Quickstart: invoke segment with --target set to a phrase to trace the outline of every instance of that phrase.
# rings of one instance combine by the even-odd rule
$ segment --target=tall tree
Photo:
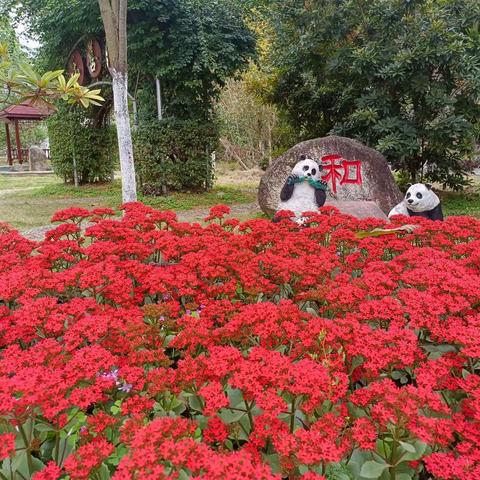
[[[128,0],[127,32],[128,36],[128,69],[129,91],[135,98],[138,106],[139,130],[153,126],[158,127],[155,93],[155,77],[161,80],[162,99],[164,118],[162,122],[177,128],[177,121],[196,122],[201,130],[208,124],[215,130],[214,100],[227,79],[246,66],[248,61],[255,53],[255,37],[246,24],[244,14],[237,0]],[[40,64],[49,69],[63,66],[75,47],[83,48],[83,40],[89,37],[103,38],[105,31],[99,9],[99,0],[73,0],[69,3],[56,0],[3,0],[15,3],[14,14],[42,44]],[[176,148],[171,156],[161,153],[164,149],[155,140],[150,154],[174,163],[176,175],[182,175]],[[111,104],[110,87],[102,89],[106,99],[103,109],[90,110],[93,122],[100,124],[108,115],[108,108]],[[113,40],[107,34],[107,44],[118,41],[117,20],[112,2],[106,2],[105,17],[113,26]],[[209,136],[207,151],[215,149],[215,139]],[[134,164],[138,181],[141,168],[139,157]],[[115,56],[108,44],[111,67]],[[205,165],[203,159],[197,157],[196,165]],[[178,128],[178,135],[182,135],[182,129]],[[183,185],[183,180],[174,185]]]
[[[98,0],[104,27],[108,52],[109,68],[112,79],[114,106],[122,181],[122,202],[136,201],[136,183],[132,141],[128,103],[127,43],[127,0]]]
[[[470,156],[478,138],[480,111],[478,100],[480,93],[480,3],[476,0],[315,0],[308,2],[301,0],[288,0],[271,3],[276,33],[272,59],[276,67],[274,100],[288,115],[290,120],[305,138],[334,133],[357,138],[384,153],[396,169],[406,172],[412,179],[438,181],[454,187],[463,183],[463,162]]]

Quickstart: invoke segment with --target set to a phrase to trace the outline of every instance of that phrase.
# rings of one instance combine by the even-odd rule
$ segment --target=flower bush
[[[0,479],[237,479],[438,479],[471,480],[480,479],[480,221],[467,217],[452,217],[441,223],[410,217],[419,228],[386,236],[359,238],[357,232],[386,226],[381,220],[358,220],[327,207],[312,215],[307,229],[285,219],[277,223],[259,219],[242,222],[224,218],[229,208],[221,206],[213,208],[207,225],[179,223],[173,212],[161,212],[137,203],[124,205],[124,215],[116,218],[110,209],[71,209],[55,214],[53,221],[63,222],[37,244],[4,225],[0,232]],[[406,218],[396,217],[393,227],[403,224]]]

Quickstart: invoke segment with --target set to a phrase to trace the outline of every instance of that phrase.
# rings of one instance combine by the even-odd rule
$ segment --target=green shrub
[[[211,188],[214,176],[212,165],[211,153],[215,150],[218,140],[218,128],[214,122],[201,122],[193,120],[166,119],[161,121],[154,121],[141,125],[139,129],[134,135],[134,146],[136,169],[140,187],[144,194],[164,194],[168,191],[198,191]]]
[[[402,193],[406,193],[409,187],[412,183],[411,178],[408,172],[404,171],[395,171],[394,174],[394,179]]]
[[[55,173],[69,182],[74,182],[74,154],[77,170],[79,183],[81,184],[110,181],[117,159],[117,148],[115,128],[108,126],[95,126],[93,120],[87,116],[87,112],[78,108],[72,109],[62,109],[50,119],[48,124],[52,164]]]

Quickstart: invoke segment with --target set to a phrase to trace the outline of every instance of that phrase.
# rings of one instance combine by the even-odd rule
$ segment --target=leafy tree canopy
[[[138,92],[143,108],[141,113],[153,116],[156,108],[154,78],[160,77],[166,115],[186,118],[194,116],[208,115],[212,100],[226,80],[247,63],[255,52],[255,37],[243,20],[243,11],[235,0],[129,0],[128,5],[128,56],[130,83],[130,92]],[[75,0],[67,2],[59,2],[55,0],[10,0],[15,6],[16,16],[24,19],[42,43],[42,63],[49,68],[64,67],[72,48],[83,35],[104,36],[97,0]]]
[[[274,84],[271,99],[286,111],[291,122],[307,137],[321,136],[331,132],[357,138],[384,153],[395,167],[409,173],[413,180],[424,178],[456,187],[462,184],[463,161],[472,151],[478,136],[480,81],[480,3],[476,0],[310,0],[286,0],[273,2],[269,8],[270,19],[276,32],[271,60],[275,67]]]
[[[10,58],[21,59],[25,59],[26,57],[21,47],[14,29],[12,26],[8,16],[0,16],[0,43],[7,47],[7,52]]]

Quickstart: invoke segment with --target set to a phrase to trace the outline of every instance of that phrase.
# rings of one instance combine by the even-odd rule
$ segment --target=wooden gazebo
[[[5,122],[7,150],[7,160],[9,165],[13,165],[13,162],[16,158],[21,165],[24,160],[28,160],[28,149],[22,149],[21,143],[19,123],[22,122],[31,122],[44,120],[53,112],[46,110],[48,109],[43,110],[26,102],[14,105],[11,105],[0,111],[0,122]],[[10,125],[14,126],[16,148],[12,148]]]

